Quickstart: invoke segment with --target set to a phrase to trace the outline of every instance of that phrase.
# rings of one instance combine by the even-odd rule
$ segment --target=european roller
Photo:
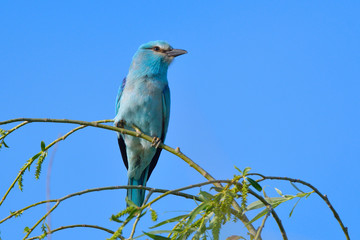
[[[127,76],[123,81],[119,89],[116,101],[116,116],[114,120],[115,126],[137,131],[153,137],[153,142],[151,143],[143,139],[124,134],[118,133],[118,142],[123,161],[127,169],[128,181],[128,185],[140,185],[145,186],[158,161],[162,149],[158,148],[159,144],[165,140],[169,122],[170,106],[170,92],[168,84],[167,75],[168,67],[175,57],[187,53],[187,51],[179,49],[173,49],[167,42],[161,41],[152,41],[145,44],[141,45],[133,57]],[[127,193],[127,197],[138,206],[142,206],[145,196],[145,190],[139,189],[128,189]]]

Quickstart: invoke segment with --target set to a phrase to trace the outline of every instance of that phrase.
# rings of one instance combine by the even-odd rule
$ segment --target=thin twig
[[[4,138],[10,134],[12,132],[29,123],[30,122],[26,121],[22,123],[9,130],[8,129],[4,135],[0,137],[0,140],[4,139]]]
[[[0,225],[1,224],[7,220],[17,215],[20,215],[25,211],[31,208],[45,203],[52,202],[56,202],[59,200],[44,200],[46,201],[41,201],[30,205],[26,207],[16,211],[12,212],[12,214],[6,217],[0,221]]]
[[[37,159],[33,159],[27,163],[20,171],[15,179],[5,193],[0,202],[0,207],[5,200],[11,190],[15,185],[18,180],[23,174],[28,167],[29,166]],[[45,151],[52,147],[54,145],[58,142],[64,140],[70,135],[75,132],[81,129],[86,127],[86,125],[82,125],[70,131],[62,137],[59,138],[54,141],[47,146],[45,147]],[[101,120],[94,123],[101,122],[108,122],[113,120]],[[27,123],[32,121],[25,121]],[[2,122],[0,122],[0,125],[4,123]],[[21,124],[17,125],[20,126]]]
[[[248,189],[248,193],[249,193],[261,201],[265,206],[269,208],[270,211],[278,226],[284,240],[288,240],[286,232],[282,224],[281,220],[278,216],[276,212],[272,207],[270,203],[269,203],[261,196],[252,190],[250,189]],[[239,185],[240,189],[242,186],[242,184],[238,182],[237,183],[233,183]],[[260,239],[260,235],[258,238]]]
[[[250,173],[246,175],[248,175],[261,176],[259,177],[263,178],[258,180],[259,182],[267,179],[270,180],[284,180],[296,183],[300,183],[310,188],[319,196],[323,199],[332,212],[334,216],[340,225],[345,235],[347,240],[350,240],[348,229],[343,223],[339,215],[330,202],[327,196],[328,195],[323,194],[315,187],[309,183],[299,179],[295,179],[287,177],[286,177],[266,176],[258,173]]]
[[[29,235],[40,223],[44,219],[53,211],[57,208],[60,203],[65,200],[72,197],[81,195],[92,192],[108,190],[127,189],[144,189],[149,191],[158,192],[163,194],[153,200],[149,203],[145,204],[140,208],[144,209],[149,206],[153,203],[170,194],[179,196],[190,199],[194,199],[198,198],[189,194],[181,193],[181,191],[216,183],[235,183],[230,180],[215,180],[213,181],[209,181],[195,184],[173,190],[157,189],[152,188],[148,187],[138,186],[116,186],[97,188],[89,189],[67,195],[61,198],[53,200],[42,201],[31,205],[17,211],[16,211],[11,215],[4,219],[0,223],[1,223],[8,219],[12,217],[17,213],[21,213],[30,208],[42,204],[49,202],[56,202],[56,204],[30,229],[24,239],[29,236]],[[268,206],[270,204],[260,196],[249,189],[249,193],[256,197],[266,205]],[[275,212],[276,211],[272,211],[274,218],[278,221],[279,219]]]
[[[258,240],[261,235],[262,229],[264,228],[265,224],[266,221],[270,214],[272,208],[271,206],[267,206],[268,210],[268,211],[263,220],[262,223],[258,229],[256,234],[254,240]]]
[[[58,231],[71,228],[83,227],[86,228],[92,228],[102,230],[111,234],[115,233],[111,230],[100,226],[95,225],[81,224],[75,224],[77,225],[73,225],[63,226],[47,232],[47,234],[51,234]],[[27,240],[32,240],[39,239],[41,235],[38,236],[29,238],[25,239]],[[121,239],[124,239],[122,236]]]
[[[33,207],[50,202],[61,202],[67,199],[75,196],[79,196],[88,193],[93,192],[110,190],[127,189],[144,189],[149,191],[153,190],[153,192],[161,193],[165,193],[169,191],[170,190],[164,189],[156,189],[148,187],[140,186],[130,186],[127,185],[123,186],[117,186],[103,187],[84,190],[83,191],[77,192],[70,194],[58,199],[47,200],[35,203],[19,210],[13,212],[12,214],[5,218],[0,221],[0,224],[13,217],[17,215],[17,214],[21,214],[25,211]],[[173,192],[170,194],[190,199],[200,201],[200,199],[196,196],[189,194],[178,192]]]
[[[147,135],[138,132],[116,127],[100,124],[97,122],[89,122],[76,120],[62,119],[51,119],[45,118],[47,119],[37,118],[16,118],[18,119],[13,119],[5,121],[0,122],[0,125],[21,121],[36,122],[42,122],[65,123],[78,124],[80,125],[96,127],[105,129],[115,131],[133,136],[142,138],[152,143],[153,138]],[[169,152],[174,154],[182,159],[203,176],[209,181],[216,180],[212,176],[201,167],[180,151],[180,148],[177,147],[176,149],[170,147],[162,143],[158,147],[162,148]],[[248,230],[251,235],[256,236],[256,229],[251,225],[253,224],[248,224],[249,220],[245,214],[242,214],[240,219],[244,224]],[[238,212],[242,211],[240,206],[238,205],[236,201],[233,201],[233,206]],[[214,185],[218,187],[223,187],[220,183],[215,182]],[[3,199],[0,203],[0,207],[3,201]]]
[[[52,154],[49,161],[47,174],[46,185],[46,200],[49,200],[51,195],[51,186],[50,184],[52,167],[56,152],[58,147],[58,143],[56,143],[52,152]],[[48,225],[49,231],[51,231],[52,227],[51,222],[51,215],[49,215],[46,220]],[[46,208],[48,212],[50,209],[50,204],[49,201],[46,205]],[[48,240],[51,240],[51,233],[49,233],[47,236]],[[60,138],[60,135],[59,136]]]
[[[59,201],[48,211],[47,212],[47,213],[34,224],[27,232],[24,238],[22,239],[25,240],[32,232],[46,217],[54,210],[55,210],[60,203]]]

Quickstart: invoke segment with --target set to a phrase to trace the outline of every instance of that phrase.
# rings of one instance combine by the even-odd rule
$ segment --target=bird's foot
[[[137,126],[133,124],[132,127],[136,132],[138,134],[135,136],[140,137],[142,133],[142,132]]]
[[[158,148],[162,142],[162,140],[160,138],[156,137],[154,137],[152,141],[152,144],[151,145],[156,148]]]
[[[120,128],[124,128],[125,124],[126,126],[126,121],[124,120],[120,120],[116,125],[116,127]]]

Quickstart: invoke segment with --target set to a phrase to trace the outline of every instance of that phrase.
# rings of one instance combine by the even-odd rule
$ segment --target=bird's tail
[[[127,192],[127,198],[133,202],[138,206],[140,207],[143,204],[145,196],[145,190],[143,189],[128,189]],[[141,175],[141,176],[139,179],[129,178],[128,185],[136,186],[139,185],[146,186],[147,179],[149,167],[147,167]]]

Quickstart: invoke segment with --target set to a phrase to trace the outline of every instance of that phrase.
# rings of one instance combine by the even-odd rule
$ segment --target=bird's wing
[[[126,150],[126,146],[123,138],[121,134],[119,132],[118,135],[118,142],[120,150],[124,164],[128,170],[128,162]],[[117,115],[118,112],[120,107],[120,102],[121,96],[125,86],[126,82],[126,78],[124,78],[120,87],[119,88],[116,100],[116,107],[115,111]],[[116,122],[115,125],[117,124]]]
[[[169,122],[170,110],[170,91],[168,85],[164,88],[164,89],[162,93],[162,133],[160,137],[163,143],[164,142],[166,135],[168,127]],[[161,148],[157,148],[156,152],[153,158],[150,163],[149,167],[149,171],[147,179],[149,179],[150,176],[157,163],[162,149]]]
[[[164,141],[168,128],[170,113],[170,90],[168,84],[163,91],[162,97],[163,109],[163,124],[162,141]]]
[[[115,109],[115,114],[117,114],[120,107],[120,102],[121,96],[125,86],[126,82],[126,77],[125,77],[122,82],[121,86],[119,88],[118,93],[116,98]]]

